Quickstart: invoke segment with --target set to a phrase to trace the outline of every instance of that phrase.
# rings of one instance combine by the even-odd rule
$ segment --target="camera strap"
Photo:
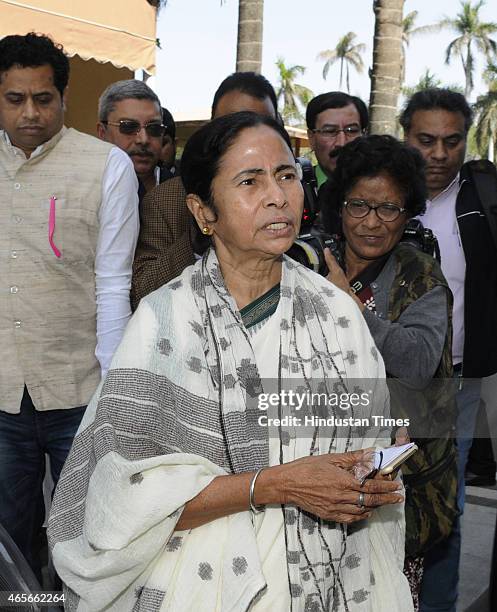
[[[371,283],[378,277],[391,254],[390,252],[371,262],[362,272],[352,279],[351,279],[349,283],[353,292],[369,310],[375,311],[375,306],[372,291],[370,287]]]

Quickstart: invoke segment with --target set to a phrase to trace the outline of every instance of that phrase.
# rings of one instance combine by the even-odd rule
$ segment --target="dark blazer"
[[[141,210],[141,227],[134,260],[131,293],[131,309],[135,310],[141,298],[150,293],[177,276],[189,265],[194,263],[195,259],[191,242],[192,218],[186,204],[186,194],[180,177],[174,177],[159,185],[147,194],[143,200]]]
[[[456,215],[466,262],[464,320],[465,336],[463,362],[463,374],[467,378],[489,376],[497,372],[497,238],[495,231],[497,224],[497,174],[493,165],[483,160],[468,162],[462,166],[460,174],[460,188],[456,203]],[[488,188],[483,191],[482,187],[488,181]]]

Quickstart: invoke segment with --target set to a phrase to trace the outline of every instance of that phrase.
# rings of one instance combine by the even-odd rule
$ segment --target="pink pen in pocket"
[[[56,257],[60,258],[62,254],[55,244],[53,240],[53,235],[55,230],[56,218],[56,196],[52,196],[50,199],[49,224],[49,230],[48,235],[49,243]]]

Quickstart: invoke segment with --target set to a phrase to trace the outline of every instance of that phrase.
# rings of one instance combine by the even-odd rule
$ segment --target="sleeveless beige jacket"
[[[99,228],[99,211],[102,195],[102,179],[111,145],[72,129],[64,128],[28,159],[7,143],[4,134],[0,132],[0,378],[0,410],[12,413],[18,413],[25,383],[37,410],[65,409],[87,404],[100,381],[100,366],[95,356],[96,336],[95,259]],[[59,259],[49,243],[50,198],[56,196],[53,241],[62,254]]]

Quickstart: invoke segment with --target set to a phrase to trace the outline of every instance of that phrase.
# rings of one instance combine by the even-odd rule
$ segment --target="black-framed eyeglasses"
[[[121,134],[128,135],[136,135],[143,128],[144,128],[148,136],[156,138],[162,137],[166,131],[167,127],[158,121],[152,121],[143,125],[139,122],[135,120],[121,120],[117,122],[105,121],[101,122],[105,125],[109,125],[118,127]]]
[[[382,203],[372,206],[367,200],[353,198],[344,201],[343,205],[349,215],[354,218],[364,218],[369,214],[371,210],[374,210],[379,219],[385,222],[392,222],[399,218],[400,215],[407,210],[393,203],[387,202]]]
[[[320,129],[316,129],[310,130],[314,133],[319,134],[323,138],[332,140],[337,138],[340,132],[342,132],[347,140],[350,140],[355,138],[362,134],[362,128],[356,125],[351,125],[344,128],[330,127]]]

